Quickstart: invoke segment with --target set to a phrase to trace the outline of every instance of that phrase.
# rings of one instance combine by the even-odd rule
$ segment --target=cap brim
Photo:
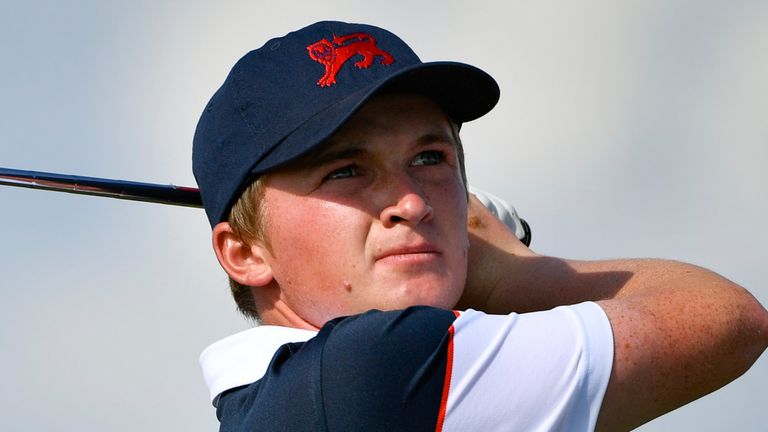
[[[250,172],[252,178],[292,161],[314,149],[321,144],[337,130],[374,95],[385,92],[409,92],[424,95],[432,99],[442,107],[446,114],[459,124],[476,119],[490,111],[499,100],[499,87],[491,76],[474,66],[455,62],[434,62],[417,64],[399,71],[386,78],[347,96],[311,118],[289,134],[273,149],[271,153],[257,163]]]

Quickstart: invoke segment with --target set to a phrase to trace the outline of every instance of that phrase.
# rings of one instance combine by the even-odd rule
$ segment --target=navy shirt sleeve
[[[429,307],[413,307],[405,310],[385,312],[376,311],[331,321],[324,326],[316,337],[304,343],[283,345],[275,355],[265,376],[255,383],[228,391],[221,396],[217,411],[222,431],[288,430],[293,431],[349,431],[436,430],[446,374],[451,326],[456,317],[453,312]]]

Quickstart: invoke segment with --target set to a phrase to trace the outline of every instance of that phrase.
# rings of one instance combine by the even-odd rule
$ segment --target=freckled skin
[[[331,318],[377,309],[392,310],[420,304],[452,309],[460,297],[466,278],[467,254],[467,203],[450,124],[442,110],[432,101],[416,95],[382,95],[371,100],[336,133],[317,156],[309,156],[269,175],[264,194],[270,252],[267,258],[275,280],[280,286],[280,302],[303,320],[317,328]],[[335,152],[344,156],[327,160],[321,155]]]
[[[471,229],[476,229],[481,228],[483,227],[483,223],[481,219],[479,217],[475,216],[470,216],[468,219],[468,228]]]

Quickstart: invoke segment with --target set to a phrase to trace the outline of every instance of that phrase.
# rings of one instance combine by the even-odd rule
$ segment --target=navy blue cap
[[[451,118],[459,124],[478,118],[492,109],[499,99],[499,85],[487,74],[474,66],[453,62],[423,62],[400,38],[386,30],[368,25],[328,21],[317,23],[267,42],[264,46],[248,53],[235,64],[225,81],[206,106],[197,126],[193,146],[193,170],[211,226],[228,219],[230,209],[245,188],[258,176],[298,158],[318,146],[338,129],[374,94],[390,91],[402,91],[423,94],[438,103]]]

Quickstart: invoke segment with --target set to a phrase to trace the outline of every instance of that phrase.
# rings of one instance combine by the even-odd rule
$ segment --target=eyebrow
[[[331,149],[327,150],[320,150],[307,156],[304,166],[309,167],[319,167],[333,162],[338,160],[355,158],[371,153],[361,144],[355,143],[344,145],[342,141],[337,142],[329,141],[326,147],[333,147],[339,145],[345,146],[343,148],[336,150]],[[423,147],[438,142],[444,142],[456,146],[457,144],[452,135],[441,132],[429,132],[419,137],[416,141],[416,147]]]
[[[457,143],[452,135],[447,133],[439,132],[433,132],[431,133],[427,133],[420,137],[417,141],[417,146],[423,146],[431,144],[437,142],[445,142],[457,147]]]
[[[364,147],[354,144],[353,145],[337,150],[321,150],[314,154],[310,154],[306,161],[305,166],[312,167],[319,167],[333,162],[338,160],[354,158],[369,153]]]

